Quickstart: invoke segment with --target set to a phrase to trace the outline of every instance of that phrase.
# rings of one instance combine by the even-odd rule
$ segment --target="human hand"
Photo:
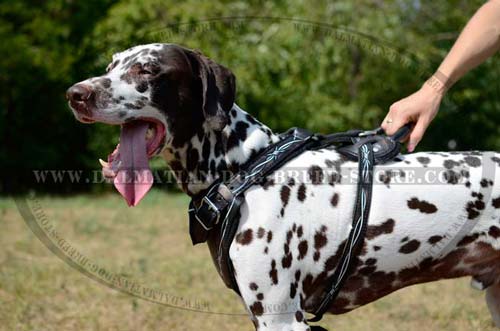
[[[444,94],[444,89],[428,82],[426,82],[421,89],[407,97],[392,104],[389,111],[381,125],[387,135],[393,135],[399,128],[408,123],[415,123],[408,138],[407,148],[409,152],[413,152],[416,146],[422,138],[427,128],[438,112],[440,104]]]

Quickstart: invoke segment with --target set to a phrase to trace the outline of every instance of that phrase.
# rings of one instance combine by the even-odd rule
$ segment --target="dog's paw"
[[[328,330],[320,326],[316,325],[314,326],[310,326],[311,331],[328,331]]]

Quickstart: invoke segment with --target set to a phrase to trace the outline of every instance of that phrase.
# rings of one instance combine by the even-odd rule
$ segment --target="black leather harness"
[[[336,151],[353,161],[358,162],[358,174],[357,195],[354,210],[351,230],[336,268],[326,287],[328,290],[314,313],[315,317],[309,321],[319,321],[328,309],[352,271],[353,262],[360,251],[363,244],[369,216],[373,181],[373,165],[384,163],[393,159],[399,154],[401,145],[399,141],[409,133],[411,125],[406,125],[393,136],[385,136],[380,128],[372,131],[352,130],[345,132],[326,135],[313,134],[303,129],[293,128],[279,136],[279,141],[269,146],[250,162],[239,172],[226,181],[219,180],[212,184],[203,194],[192,199],[189,209],[190,227],[190,233],[194,244],[205,241],[210,231],[220,226],[220,239],[216,261],[219,273],[228,287],[232,288],[236,293],[240,294],[234,274],[234,269],[228,253],[239,224],[239,217],[236,217],[244,200],[244,192],[252,186],[263,182],[266,177],[289,161],[305,151],[316,150],[335,145]],[[205,234],[203,238],[195,238],[194,231],[201,226]]]

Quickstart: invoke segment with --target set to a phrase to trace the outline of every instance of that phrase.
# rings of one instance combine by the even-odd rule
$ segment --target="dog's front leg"
[[[256,286],[252,286],[255,290],[249,288],[241,290],[244,303],[249,313],[251,319],[257,331],[309,331],[311,330],[306,321],[305,316],[300,306],[299,300],[291,300],[288,294],[290,289],[277,287],[270,291],[264,294],[263,283],[260,287]]]
[[[236,273],[236,278],[241,295],[245,305],[255,326],[257,331],[280,331],[284,330],[303,331],[310,330],[302,310],[300,297],[301,293],[300,279],[300,270],[283,269],[282,260],[278,260],[271,254],[264,254],[266,240],[253,240],[249,242],[244,240],[236,241],[229,250]]]
[[[496,327],[500,328],[500,284],[494,284],[487,288],[486,293],[486,298],[487,304]]]

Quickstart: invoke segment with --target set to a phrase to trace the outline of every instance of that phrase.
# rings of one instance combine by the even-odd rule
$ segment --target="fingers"
[[[390,126],[392,126],[392,123],[389,123],[393,121],[392,117],[392,113],[395,107],[396,103],[394,103],[390,106],[389,111],[386,116],[382,122],[380,126],[386,133],[390,130]]]
[[[396,133],[401,127],[410,122],[415,122],[416,119],[417,122],[410,134],[406,139],[409,142],[407,147],[409,152],[413,152],[418,144],[422,138],[430,122],[424,118],[426,117],[420,116],[417,118],[411,118],[407,113],[409,112],[404,112],[401,108],[400,102],[395,102],[390,108],[389,112],[383,122],[381,126],[384,130],[387,135],[392,135]]]
[[[411,122],[416,123],[409,137],[408,148],[408,152],[413,152],[415,148],[422,138],[428,126],[439,110],[439,106],[442,99],[442,94],[437,93],[433,88],[430,88],[426,83],[422,88],[409,96],[392,104],[386,117],[381,126],[388,135],[392,135],[400,128],[407,123]]]
[[[429,124],[428,120],[422,117],[420,117],[417,123],[411,132],[407,148],[409,152],[413,152],[418,144],[421,140]]]
[[[400,110],[399,103],[397,102],[390,106],[389,112],[381,125],[387,135],[392,135],[396,133],[398,129],[404,125],[409,122],[409,118],[402,112]]]

